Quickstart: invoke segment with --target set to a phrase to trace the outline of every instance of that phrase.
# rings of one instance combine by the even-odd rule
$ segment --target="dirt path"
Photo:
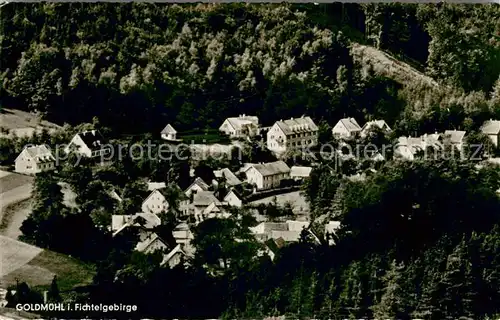
[[[30,198],[33,186],[33,178],[12,173],[7,175],[4,174],[0,179],[0,234],[17,239],[20,233],[19,229],[25,219],[31,210],[30,201],[25,201]]]

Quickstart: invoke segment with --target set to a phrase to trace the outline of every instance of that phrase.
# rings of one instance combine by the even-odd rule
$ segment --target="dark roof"
[[[95,130],[90,130],[92,131],[81,132],[83,133],[78,133],[78,134],[82,140],[87,146],[90,149],[94,151],[95,150],[101,150],[103,145],[107,143],[104,139],[104,138],[99,131]]]

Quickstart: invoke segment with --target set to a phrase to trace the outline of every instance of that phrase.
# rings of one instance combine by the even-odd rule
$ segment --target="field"
[[[45,128],[50,132],[56,130],[60,128],[60,126],[50,122],[43,120],[41,120],[39,116],[23,111],[12,109],[8,109],[4,108],[0,114],[0,126],[3,130],[0,133],[0,137],[3,136],[13,135],[14,134],[18,136],[28,136],[32,135],[35,131],[39,132]]]
[[[31,286],[49,286],[55,274],[57,275],[59,287],[61,291],[72,289],[75,285],[88,284],[92,281],[93,270],[92,268],[75,259],[48,250],[44,250],[4,236],[0,236],[0,247],[3,249],[0,253],[0,287],[5,288],[16,283],[16,279],[27,282]]]

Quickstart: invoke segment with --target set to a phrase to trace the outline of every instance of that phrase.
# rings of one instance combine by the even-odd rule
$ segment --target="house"
[[[494,146],[497,147],[499,146],[500,134],[500,121],[498,120],[494,120],[490,119],[490,120],[485,122],[481,128],[481,132],[486,135],[490,138]]]
[[[290,170],[290,177],[295,180],[302,180],[308,178],[309,178],[310,175],[312,171],[312,167],[298,166],[292,166]]]
[[[162,266],[167,265],[171,268],[172,268],[180,264],[187,255],[186,254],[183,250],[181,245],[179,243],[175,248],[170,251],[167,255],[165,255],[160,265]]]
[[[143,202],[141,206],[142,211],[146,213],[151,213],[158,214],[163,212],[167,212],[169,205],[165,193],[165,189],[154,189]]]
[[[370,130],[377,127],[382,130],[382,131],[387,133],[392,131],[391,129],[385,121],[386,120],[374,120],[366,123],[365,124],[362,128],[360,134],[362,137],[366,137]]]
[[[161,220],[156,214],[152,213],[138,213],[133,215],[112,215],[112,220],[111,231],[114,237],[116,235],[125,229],[131,226],[141,227],[144,230],[151,230],[161,224]]]
[[[72,139],[69,144],[65,149],[66,154],[72,151],[78,154],[90,158],[110,154],[112,150],[110,146],[105,144],[106,142],[100,132],[96,130],[84,131],[86,132],[77,133]]]
[[[194,191],[208,191],[209,187],[209,185],[203,181],[204,180],[198,177],[197,177],[189,187],[184,192],[187,197],[191,197],[191,195],[193,192]]]
[[[200,221],[211,218],[227,218],[231,215],[227,212],[226,208],[226,204],[223,203],[218,201],[214,201],[205,208],[201,215],[197,217],[199,222]]]
[[[255,227],[249,229],[255,236],[259,241],[265,242],[271,239],[278,241],[290,242],[294,242],[298,241],[303,230],[307,229],[310,223],[305,221],[299,221],[289,220],[283,223],[268,222],[263,222]]]
[[[35,174],[44,171],[54,170],[56,166],[56,160],[51,151],[44,145],[38,145],[34,146],[28,146],[23,149],[20,154],[16,157],[15,162],[15,171],[19,173],[26,174]]]
[[[223,199],[223,202],[225,202],[230,206],[238,207],[238,208],[242,207],[243,203],[241,195],[240,195],[233,189],[228,192]]]
[[[433,134],[425,134],[420,137],[402,137],[398,138],[398,142],[396,145],[394,154],[398,157],[408,160],[414,160],[416,156],[419,152],[423,152],[425,157],[433,155],[427,153],[428,148],[432,148],[438,150],[443,148],[442,141],[442,136],[437,133]]]
[[[465,140],[466,131],[448,130],[444,131],[444,136],[449,138],[452,145],[456,147],[458,150],[462,150],[463,146],[464,146]]]
[[[219,128],[219,131],[227,135],[232,138],[239,138],[244,137],[253,136],[258,134],[259,122],[258,117],[254,116],[248,116],[243,114],[238,117],[232,117],[225,120]]]
[[[290,150],[304,148],[317,145],[318,141],[318,128],[314,122],[310,117],[303,117],[299,118],[293,118],[286,120],[281,120],[276,122],[267,133],[267,148],[271,151],[280,154],[284,153]]]
[[[224,180],[227,186],[229,186],[233,187],[241,184],[243,182],[228,168],[224,168],[222,169],[213,171],[214,175],[216,178],[220,178]]]
[[[165,140],[168,140],[173,141],[177,140],[176,137],[177,131],[169,124],[167,124],[163,130],[161,132],[161,138]]]
[[[180,244],[184,252],[189,254],[190,253],[194,250],[191,245],[190,243],[193,238],[194,240],[194,236],[192,232],[191,232],[188,224],[184,222],[176,226],[172,233],[173,236],[177,244]]]
[[[258,190],[262,190],[267,189],[276,188],[280,186],[282,180],[289,179],[290,177],[290,169],[286,163],[282,161],[277,161],[275,162],[259,164],[255,164],[251,166],[246,169],[245,173],[248,183],[255,185]]]
[[[354,137],[362,131],[362,129],[354,118],[346,118],[339,120],[336,125],[332,128],[332,133],[334,137],[343,138],[349,138]]]
[[[223,204],[215,197],[214,192],[210,191],[197,191],[193,193],[193,199],[191,203],[191,211],[194,215],[197,220],[200,220],[202,215],[204,215],[205,211],[209,205],[213,203],[217,206],[221,206]]]
[[[152,253],[158,251],[163,251],[161,252],[168,250],[168,246],[167,245],[156,233],[152,232],[151,232],[148,236],[137,243],[135,250],[144,253]]]

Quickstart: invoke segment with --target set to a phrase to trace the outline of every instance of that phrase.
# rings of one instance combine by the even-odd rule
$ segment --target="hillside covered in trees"
[[[267,126],[278,119],[305,114],[332,123],[344,116],[355,116],[362,121],[381,116],[390,124],[405,131],[422,131],[453,127],[465,127],[498,113],[498,78],[500,70],[499,7],[494,5],[412,5],[390,4],[370,5],[344,4],[298,5],[216,4],[180,5],[146,4],[29,4],[13,3],[2,8],[1,73],[5,106],[41,112],[55,122],[82,123],[98,116],[104,125],[122,132],[150,132],[161,129],[167,121],[180,129],[216,127],[228,116],[243,113],[261,116]],[[375,57],[356,58],[351,49],[357,43],[371,45],[392,55],[393,64],[381,65]],[[410,73],[393,68],[407,64],[435,79],[442,86],[434,87]]]
[[[39,112],[52,121],[74,125],[89,122],[79,128],[108,129],[105,135],[113,138],[126,133],[143,133],[138,142],[144,144],[168,122],[181,130],[216,127],[227,117],[245,113],[259,116],[265,126],[279,119],[307,114],[322,124],[333,124],[343,116],[353,116],[363,122],[383,117],[395,130],[394,134],[420,134],[448,129],[476,130],[486,118],[500,118],[500,8],[494,5],[330,4],[321,5],[213,4],[172,5],[158,4],[29,4],[12,3],[2,8],[1,60],[2,102],[6,106]],[[374,170],[340,168],[345,172],[332,172],[333,163],[322,158],[301,190],[312,208],[311,233],[303,232],[300,241],[277,250],[274,260],[260,254],[261,244],[250,236],[248,227],[256,224],[245,209],[235,209],[229,219],[209,219],[193,228],[195,253],[188,266],[162,267],[159,256],[133,252],[138,235],[125,233],[112,238],[107,228],[112,213],[135,213],[147,191],[143,178],[159,180],[172,173],[172,181],[190,183],[188,161],[133,160],[126,158],[107,167],[66,161],[57,176],[37,175],[33,193],[37,205],[22,227],[23,240],[76,257],[94,265],[97,271],[92,285],[71,293],[71,302],[137,304],[137,318],[259,318],[284,315],[290,318],[339,319],[492,319],[500,313],[500,174],[498,166],[460,159],[418,159],[412,162],[385,161]],[[65,126],[56,136],[45,133],[36,142],[64,143],[78,127]],[[64,205],[58,178],[71,185],[79,210]],[[341,222],[341,227],[333,239],[324,236],[320,216]],[[117,205],[105,191],[114,186],[126,200]],[[170,235],[175,222],[165,218],[158,233]],[[182,191],[177,187],[170,195],[175,212]],[[370,171],[363,181],[351,181],[344,176]],[[98,314],[57,313],[57,317],[103,316]],[[131,315],[106,314],[118,318]]]

